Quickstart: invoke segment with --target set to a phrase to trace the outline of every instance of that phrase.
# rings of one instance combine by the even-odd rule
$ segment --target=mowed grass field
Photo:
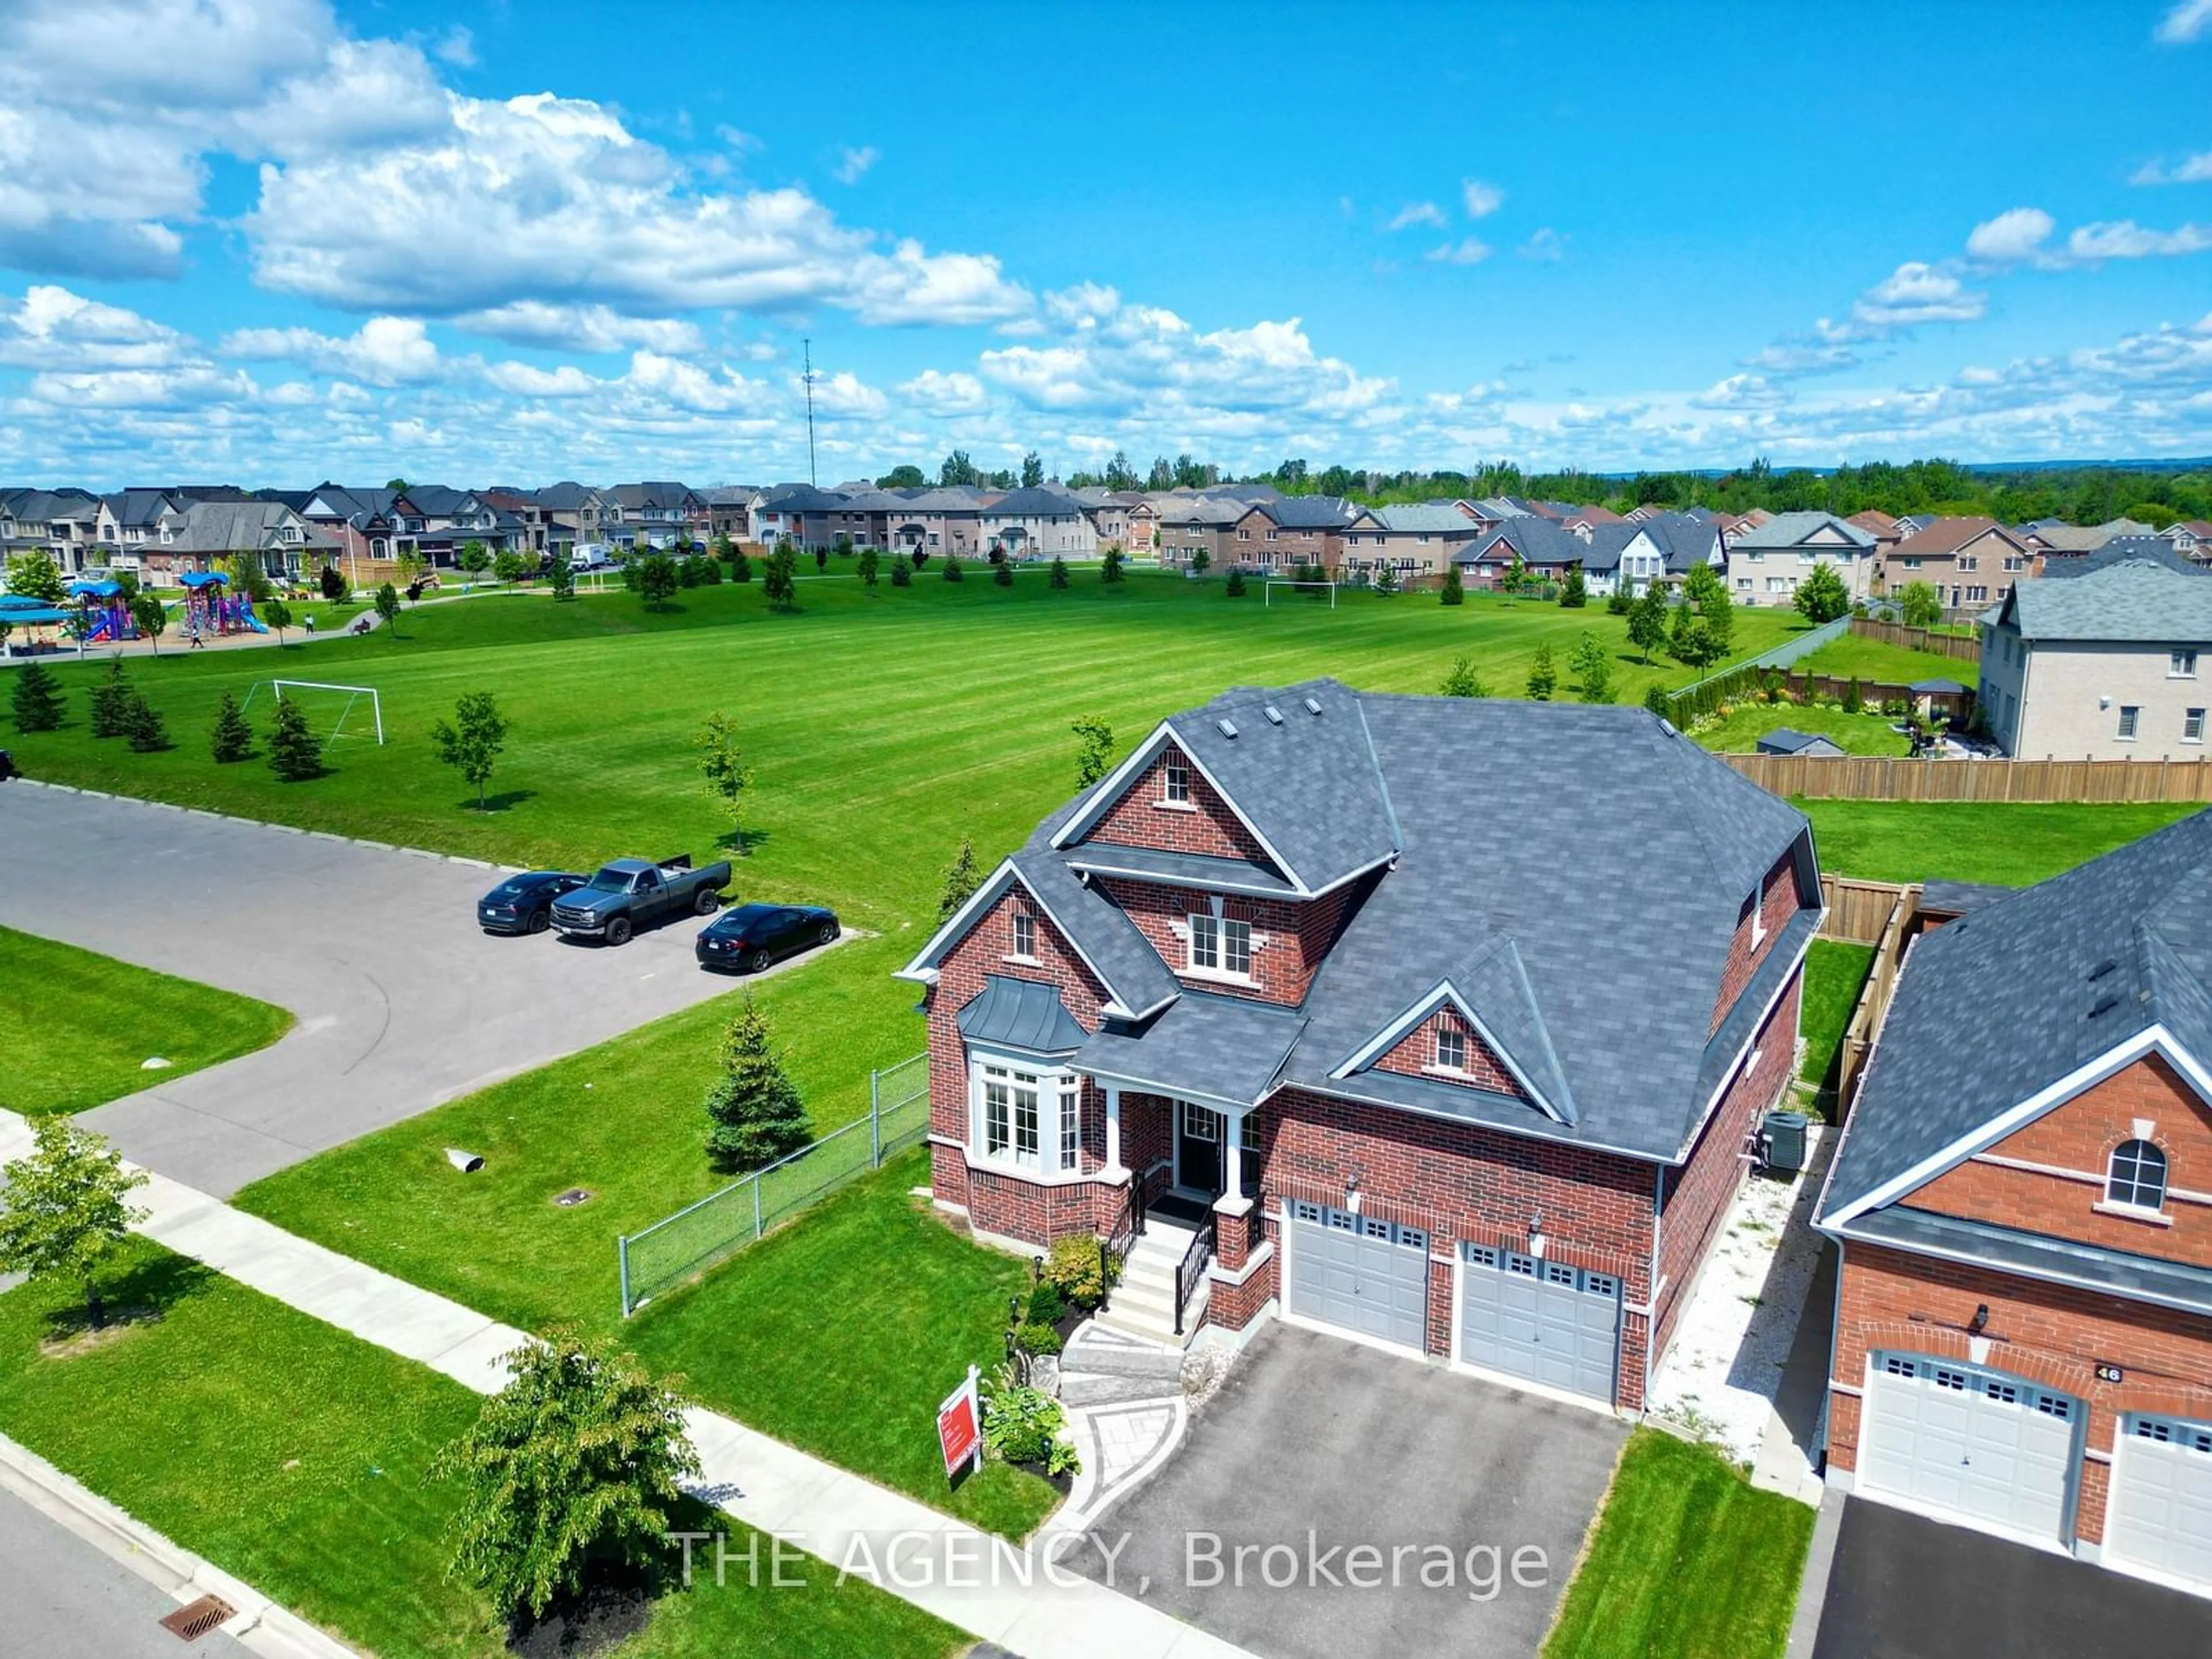
[[[292,1024],[291,1014],[272,1006],[0,927],[0,1108],[27,1115],[84,1110],[161,1082],[256,1050],[279,1038]],[[145,1070],[146,1060],[167,1060],[167,1066]]]
[[[1002,591],[980,568],[950,584],[931,565],[906,590],[843,580],[802,580],[798,614],[769,613],[756,584],[683,590],[665,613],[621,592],[558,605],[526,593],[428,605],[402,617],[398,636],[325,641],[300,648],[133,657],[131,675],[165,714],[176,748],[148,757],[88,735],[84,691],[102,668],[58,663],[72,719],[59,732],[10,737],[18,763],[34,777],[520,864],[581,865],[620,854],[711,853],[730,827],[698,787],[691,735],[712,709],[736,718],[756,779],[746,807],[752,854],[738,872],[738,896],[829,900],[856,924],[880,928],[920,915],[933,901],[935,876],[965,833],[988,864],[1074,788],[1074,718],[1101,715],[1126,749],[1161,717],[1240,684],[1284,683],[1328,673],[1361,689],[1432,692],[1456,654],[1468,654],[1493,694],[1519,696],[1538,642],[1551,642],[1569,696],[1568,654],[1585,628],[1613,647],[1619,700],[1634,703],[1655,679],[1676,686],[1692,678],[1680,665],[1639,665],[1618,617],[1474,594],[1454,609],[1427,595],[1344,595],[1337,610],[1301,595],[1224,599],[1222,585],[1135,570],[1116,588],[1079,569],[1065,592],[1030,568]],[[328,747],[331,776],[286,786],[258,759],[222,768],[209,760],[205,737],[221,691],[240,696],[272,676],[373,685],[381,690],[388,744],[343,738]],[[458,775],[436,763],[428,730],[464,691],[493,690],[514,726],[483,815]],[[1778,643],[1802,624],[1793,611],[1742,613],[1737,639],[1746,655]],[[311,716],[325,726],[340,708],[335,696],[310,702]],[[265,726],[270,694],[263,690],[248,714]]]

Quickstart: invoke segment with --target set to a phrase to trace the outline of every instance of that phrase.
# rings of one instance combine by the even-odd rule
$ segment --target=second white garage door
[[[2113,1466],[2112,1498],[2105,1539],[2105,1554],[2112,1560],[2192,1584],[2212,1588],[2212,1425],[2136,1415],[2124,1419]]]
[[[1458,1331],[1462,1361],[1611,1402],[1615,1397],[1622,1302],[1620,1280],[1613,1276],[1497,1248],[1462,1243],[1459,1285]]]
[[[1912,1355],[1876,1354],[1863,1401],[1857,1470],[1857,1487],[1870,1496],[1892,1497],[2026,1537],[2061,1542],[2065,1536],[2080,1407],[2077,1402],[2020,1379],[1960,1363]]]

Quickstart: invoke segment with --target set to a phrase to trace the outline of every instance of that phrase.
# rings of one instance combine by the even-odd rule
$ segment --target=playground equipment
[[[69,596],[79,603],[80,639],[88,643],[117,642],[138,637],[128,601],[118,581],[106,580],[74,581],[68,588]]]
[[[227,635],[245,631],[267,633],[267,625],[255,616],[250,598],[243,595],[234,597],[228,595],[228,574],[219,572],[187,572],[179,578],[186,592],[182,628],[185,633]]]
[[[265,687],[270,689],[277,701],[305,691],[338,694],[345,698],[337,718],[323,739],[325,743],[341,737],[363,735],[344,731],[345,721],[361,699],[367,697],[373,719],[375,742],[380,746],[386,742],[380,705],[380,696],[376,688],[287,679],[273,679],[252,685],[241,707],[241,714],[251,708],[257,696]]]

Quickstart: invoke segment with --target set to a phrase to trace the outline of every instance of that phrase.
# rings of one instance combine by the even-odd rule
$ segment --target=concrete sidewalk
[[[1067,1536],[1046,1528],[1029,1557],[999,1539],[720,1415],[695,1407],[686,1413],[686,1425],[702,1462],[700,1493],[729,1515],[830,1565],[795,1565],[788,1570],[819,1583],[839,1567],[1024,1659],[1233,1659],[1243,1651],[1065,1568],[1048,1572],[1043,1554]],[[133,1199],[149,1212],[140,1231],[162,1245],[361,1339],[426,1364],[479,1393],[492,1393],[507,1380],[499,1357],[527,1341],[526,1334],[242,1212],[169,1178],[153,1172]],[[30,1146],[29,1127],[16,1115],[0,1113],[0,1163],[21,1156]]]

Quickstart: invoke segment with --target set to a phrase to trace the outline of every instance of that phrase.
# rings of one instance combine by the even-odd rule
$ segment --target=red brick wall
[[[1754,945],[1752,912],[1748,908],[1739,921],[1723,968],[1720,989],[1711,1015],[1708,1033],[1717,1030],[1746,985],[1752,979],[1782,930],[1801,906],[1791,855],[1785,854],[1763,878],[1756,910],[1764,923],[1764,932]]]
[[[1515,1097],[1522,1096],[1522,1088],[1492,1049],[1457,1012],[1447,1006],[1429,1018],[1375,1062],[1377,1068],[1407,1075],[1437,1077],[1431,1068],[1435,1063],[1437,1035],[1440,1030],[1458,1030],[1466,1041],[1465,1085]],[[1462,1081],[1445,1075],[1440,1079],[1448,1083]]]
[[[1620,1277],[1630,1304],[1649,1299],[1654,1166],[1622,1157],[1292,1090],[1271,1097],[1258,1115],[1262,1201],[1269,1210],[1271,1237],[1284,1199],[1297,1198],[1342,1206],[1347,1170],[1359,1170],[1363,1212],[1427,1231],[1435,1252],[1450,1257],[1462,1240],[1525,1249],[1529,1218],[1540,1211],[1547,1256]],[[1632,1314],[1624,1320],[1620,1404],[1640,1409],[1646,1347],[1646,1322]],[[1431,1269],[1430,1352],[1440,1356],[1449,1353],[1449,1262]],[[1264,1271],[1272,1280],[1279,1275],[1279,1257]]]
[[[1802,991],[1802,973],[1792,981],[1753,1042],[1755,1058],[1740,1071],[1680,1170],[1668,1172],[1661,1231],[1661,1287],[1656,1305],[1655,1360],[1664,1356],[1698,1267],[1750,1165],[1740,1156],[1753,1128],[1784,1091],[1794,1070]]]
[[[2212,1419],[2212,1319],[2020,1278],[1976,1265],[1934,1261],[1856,1243],[1847,1247],[1842,1272],[1832,1378],[1854,1389],[1864,1386],[1868,1353],[1885,1350],[1970,1359],[1966,1326],[1979,1304],[1989,1305],[1987,1364],[2085,1401],[2089,1413],[2085,1446],[2100,1453],[2112,1450],[2121,1414],[2140,1413]],[[1861,1401],[1832,1393],[1828,1455],[1833,1468],[1856,1470]],[[2076,1531],[2083,1540],[2103,1540],[2106,1469],[2091,1459],[2084,1466]],[[2096,1381],[2094,1367],[2101,1361],[2124,1367],[2124,1381],[2108,1385]]]
[[[938,980],[927,996],[933,1191],[943,1200],[965,1205],[978,1229],[1042,1242],[1056,1221],[1065,1221],[1060,1231],[1089,1230],[1100,1201],[1089,1185],[1051,1189],[1008,1176],[968,1169],[963,1150],[969,1131],[967,1054],[957,1024],[958,1012],[982,991],[988,974],[1054,985],[1068,1012],[1087,1030],[1097,1030],[1106,993],[1041,910],[1036,912],[1036,962],[1009,963],[1013,910],[1030,907],[1027,893],[1018,884],[984,913],[939,963]],[[1083,1168],[1095,1170],[1103,1162],[1104,1102],[1097,1089],[1085,1088],[1083,1105]]]
[[[1995,1155],[2072,1172],[2081,1180],[1976,1161],[1964,1163],[1916,1189],[1905,1201],[1918,1208],[2199,1266],[2212,1267],[2212,1203],[2174,1196],[2176,1188],[2212,1198],[2212,1110],[2163,1059],[2154,1055],[2136,1063],[2049,1112],[1988,1150]],[[2167,1224],[2099,1212],[2111,1154],[2119,1144],[2135,1138],[2133,1123],[2141,1118],[2155,1125],[2150,1139],[2168,1158]]]
[[[1302,1002],[1341,913],[1340,894],[1313,903],[1225,897],[1224,917],[1249,921],[1255,938],[1266,940],[1253,951],[1250,984],[1188,973],[1188,943],[1175,931],[1186,927],[1190,915],[1211,909],[1211,896],[1204,891],[1100,878],[1097,886],[1133,920],[1161,957],[1185,984],[1290,1006]]]
[[[1190,799],[1188,806],[1164,805],[1167,750],[1163,754],[1137,776],[1085,837],[1085,841],[1219,857],[1250,860],[1274,869],[1255,840],[1194,763],[1189,765]],[[1180,757],[1182,751],[1171,744],[1167,747]]]

